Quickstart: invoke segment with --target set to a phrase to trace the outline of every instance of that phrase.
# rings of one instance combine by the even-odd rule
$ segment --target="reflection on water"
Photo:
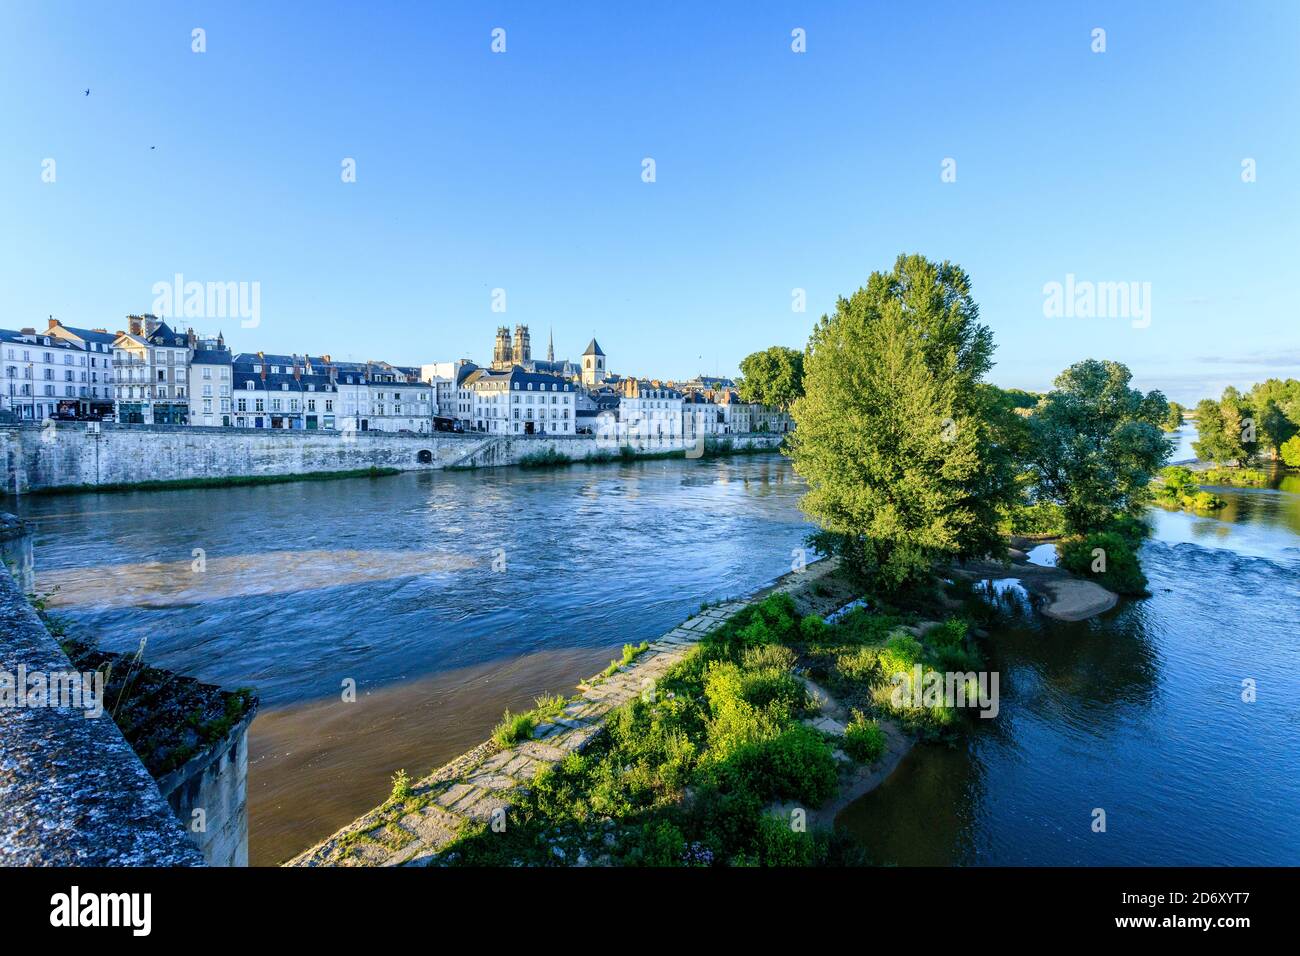
[[[40,587],[51,592],[49,606],[61,614],[77,608],[193,606],[206,602],[360,584],[401,577],[418,576],[467,570],[477,563],[468,554],[431,554],[413,551],[281,551],[207,559],[203,554],[189,560],[171,563],[109,564],[91,568],[69,568],[45,571],[40,575]]]
[[[1231,504],[1215,518],[1153,510],[1154,535],[1140,553],[1153,595],[1088,622],[1059,623],[1027,613],[1022,602],[1001,602],[1002,622],[987,644],[1001,677],[1001,714],[993,726],[979,720],[967,745],[954,749],[920,745],[886,784],[845,810],[839,821],[863,842],[877,861],[905,864],[1300,865],[1300,781],[1295,774],[1300,701],[1295,691],[1300,670],[1300,536],[1292,519],[1297,503],[1290,482],[1268,490],[1217,489]],[[1242,681],[1251,678],[1261,690],[1255,703],[1242,702]],[[1107,833],[1092,833],[1092,810],[1099,807],[1107,813]]]
[[[505,707],[526,708],[541,692],[568,691],[578,679],[596,672],[626,643],[655,638],[708,602],[748,592],[786,571],[808,528],[796,506],[802,490],[787,461],[775,454],[716,461],[669,460],[540,471],[427,472],[380,479],[138,494],[21,499],[16,506],[36,527],[37,589],[50,592],[55,610],[111,650],[134,649],[145,636],[149,662],[230,687],[255,686],[263,702],[250,734],[250,853],[255,863],[278,863],[386,797],[389,777],[399,766],[418,775],[484,739]],[[342,680],[357,682],[358,703],[341,703]],[[194,572],[195,549],[202,549],[207,570]]]

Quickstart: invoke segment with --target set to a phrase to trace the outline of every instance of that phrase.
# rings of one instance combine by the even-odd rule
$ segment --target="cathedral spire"
[[[547,361],[551,363],[555,362],[553,342],[553,327],[552,327],[549,334],[547,356]]]

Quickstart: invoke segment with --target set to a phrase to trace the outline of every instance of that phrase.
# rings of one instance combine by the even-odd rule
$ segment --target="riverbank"
[[[768,433],[716,437],[701,445],[681,438],[625,437],[614,447],[594,435],[492,435],[477,433],[407,433],[307,431],[86,423],[63,423],[48,429],[28,424],[0,426],[0,489],[11,494],[113,490],[195,488],[410,471],[483,469],[525,465],[614,461],[647,458],[718,456],[774,451],[785,436]]]
[[[968,581],[1016,577],[1027,591],[1042,599],[1041,613],[1052,619],[1068,622],[1085,620],[1110,610],[1118,604],[1119,595],[1094,582],[1079,578],[1062,568],[1034,564],[1028,558],[1028,548],[1037,545],[1058,543],[1062,538],[1046,536],[1014,536],[1008,551],[1009,565],[993,560],[969,561],[951,569],[952,576]]]
[[[847,864],[865,861],[831,827],[837,812],[888,778],[916,739],[939,740],[962,734],[963,714],[949,702],[895,697],[896,674],[979,669],[983,661],[964,620],[929,621],[861,606],[856,587],[828,560],[784,577],[745,600],[713,605],[645,648],[628,647],[622,663],[580,685],[577,696],[541,698],[532,713],[506,714],[494,737],[418,781],[398,773],[388,801],[290,861],[290,865],[751,865]]]

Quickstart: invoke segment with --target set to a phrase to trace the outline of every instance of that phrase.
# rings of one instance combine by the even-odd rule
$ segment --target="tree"
[[[1295,435],[1284,443],[1280,450],[1280,456],[1284,464],[1293,468],[1300,468],[1300,435]]]
[[[1184,409],[1179,403],[1169,400],[1166,414],[1162,426],[1167,431],[1172,431],[1181,427],[1184,421],[1183,417]]]
[[[788,449],[796,470],[809,484],[800,507],[839,543],[837,549],[859,574],[876,574],[876,584],[886,591],[929,580],[935,560],[999,554],[1004,546],[997,529],[1000,512],[1014,500],[1014,476],[1010,454],[994,440],[988,414],[992,401],[980,385],[991,364],[993,345],[990,329],[980,323],[968,276],[957,265],[900,255],[890,273],[876,272],[849,298],[840,298],[833,316],[823,316],[811,336],[805,359],[805,393],[792,407],[796,424]]]
[[[741,381],[737,384],[741,400],[788,410],[797,398],[803,394],[804,357],[801,352],[781,346],[774,346],[762,351],[753,353],[740,362]]]
[[[1197,406],[1198,441],[1193,442],[1193,449],[1199,459],[1219,463],[1233,462],[1239,465],[1245,465],[1258,448],[1257,425],[1253,411],[1236,388],[1228,386],[1218,403],[1211,399],[1202,400]]]
[[[1110,530],[1118,518],[1136,516],[1149,497],[1148,484],[1172,452],[1172,444],[1161,429],[1169,404],[1158,390],[1144,394],[1128,386],[1132,375],[1125,365],[1111,361],[1085,360],[1062,372],[1030,421],[1032,435],[1030,459],[1038,499],[1060,504],[1066,526],[1071,534],[1087,534]]]
[[[1293,379],[1282,380],[1274,378],[1255,384],[1244,400],[1257,414],[1257,433],[1259,440],[1259,451],[1270,451],[1276,456],[1287,441],[1300,432],[1300,381]]]

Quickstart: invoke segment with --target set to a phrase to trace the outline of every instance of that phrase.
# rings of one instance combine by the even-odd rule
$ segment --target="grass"
[[[831,832],[798,832],[769,809],[779,800],[814,809],[835,794],[843,768],[832,752],[841,745],[855,761],[874,761],[885,751],[882,717],[892,717],[932,736],[959,733],[958,715],[950,708],[920,708],[915,713],[893,708],[886,693],[893,670],[918,663],[929,669],[958,653],[978,660],[964,620],[948,621],[919,640],[899,632],[900,616],[859,609],[831,626],[815,615],[800,616],[788,594],[774,594],[742,611],[705,638],[661,678],[653,694],[641,695],[609,713],[604,732],[582,753],[574,753],[540,773],[518,797],[503,833],[479,824],[468,825],[441,858],[449,865],[556,865],[577,863],[660,866],[840,865],[866,862],[852,844]],[[807,673],[855,710],[843,742],[803,723],[814,715],[800,673]],[[503,720],[500,737],[513,739],[530,714]],[[628,644],[625,659],[641,651]]]
[[[519,714],[513,714],[507,709],[492,734],[492,739],[503,748],[531,739],[536,727],[552,721],[560,716],[569,701],[561,695],[545,695],[535,699],[535,709]]]
[[[97,485],[77,485],[35,489],[31,493],[37,495],[56,495],[90,493],[120,493],[142,491],[159,491],[233,487],[276,484],[292,482],[337,480],[351,478],[375,478],[401,474],[401,469],[372,467],[365,469],[317,472],[285,475],[264,475],[217,477],[101,484]]]
[[[603,676],[608,677],[615,673],[622,667],[630,665],[642,654],[649,650],[649,641],[644,641],[639,645],[625,644],[623,647],[621,660],[611,660],[610,665],[602,672]]]

